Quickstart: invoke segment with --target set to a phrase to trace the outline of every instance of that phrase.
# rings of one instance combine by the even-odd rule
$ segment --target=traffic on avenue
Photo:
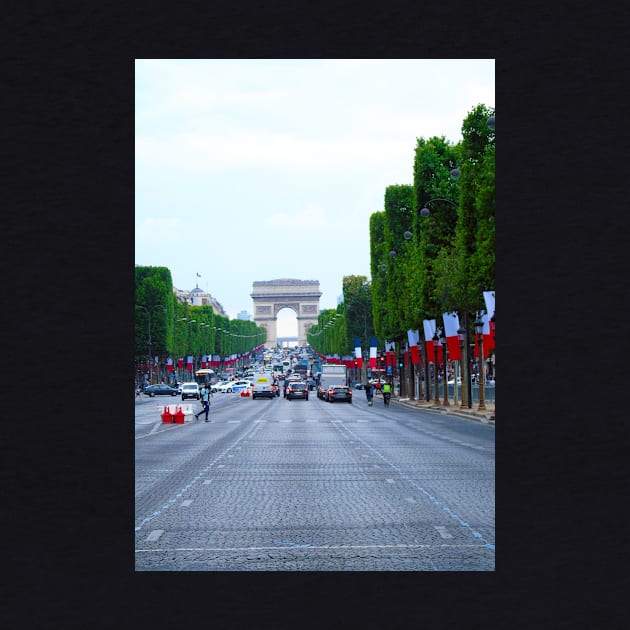
[[[363,389],[352,388],[352,401],[323,400],[316,395],[298,398],[280,396],[253,398],[248,391],[214,392],[210,399],[209,422],[205,422],[200,400],[166,396],[135,396],[135,566],[137,571],[494,571],[495,565],[495,425],[443,411],[414,408],[393,397],[388,407],[377,392],[370,407]],[[163,412],[168,405],[188,411],[183,422],[171,422]]]

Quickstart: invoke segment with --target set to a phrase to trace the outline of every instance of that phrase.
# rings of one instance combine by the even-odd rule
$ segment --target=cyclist
[[[382,387],[383,396],[384,402],[384,406],[388,407],[391,397],[391,387],[390,383],[384,383]]]

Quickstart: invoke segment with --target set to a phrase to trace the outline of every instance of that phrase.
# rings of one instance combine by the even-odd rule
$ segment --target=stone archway
[[[254,307],[254,321],[256,325],[265,327],[267,331],[266,346],[275,346],[277,342],[277,314],[284,308],[292,309],[297,314],[298,332],[298,345],[304,345],[307,341],[307,331],[316,324],[319,312],[319,299],[321,295],[319,288],[319,281],[290,279],[285,278],[268,281],[254,281],[251,295]]]

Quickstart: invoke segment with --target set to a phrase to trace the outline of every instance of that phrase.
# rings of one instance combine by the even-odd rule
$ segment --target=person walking
[[[197,421],[200,415],[205,412],[205,422],[211,422],[209,419],[209,409],[210,405],[211,391],[209,387],[205,383],[200,390],[200,400],[203,406],[203,409],[195,415]]]
[[[368,407],[373,405],[373,389],[372,384],[368,381],[365,387],[366,398],[368,403]]]
[[[391,397],[391,387],[390,383],[387,382],[383,384],[382,389],[384,402],[384,406],[388,408]]]

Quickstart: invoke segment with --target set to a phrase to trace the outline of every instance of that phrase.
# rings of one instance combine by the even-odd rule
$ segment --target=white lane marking
[[[240,420],[231,420],[226,423],[239,423],[242,421]]]
[[[454,537],[451,534],[446,531],[446,527],[442,526],[435,526],[435,529],[440,533],[441,537],[446,539]]]
[[[416,502],[416,500],[411,497],[406,497],[405,500],[413,504],[417,503]]]
[[[189,548],[170,548],[148,549],[135,549],[135,553],[178,552],[204,551],[213,552],[226,552],[259,551],[267,550],[286,551],[292,552],[297,549],[293,547],[279,546],[269,546],[265,547],[211,547]],[[399,544],[395,545],[309,545],[299,550],[336,549],[431,549],[437,547],[432,544]],[[451,544],[441,543],[438,548],[474,548],[485,547],[485,544],[475,543]]]
[[[156,541],[161,537],[164,532],[164,530],[154,530],[148,535],[146,540],[151,542]]]
[[[205,480],[202,485],[207,485],[211,483],[212,483],[212,479],[207,479],[209,480]]]
[[[225,467],[225,465],[221,464],[216,467],[219,468]]]
[[[191,505],[192,501],[193,500],[186,500],[182,502],[182,506],[187,507]]]
[[[385,482],[392,484],[394,483],[394,480],[390,478],[389,478],[385,480],[387,481]]]

